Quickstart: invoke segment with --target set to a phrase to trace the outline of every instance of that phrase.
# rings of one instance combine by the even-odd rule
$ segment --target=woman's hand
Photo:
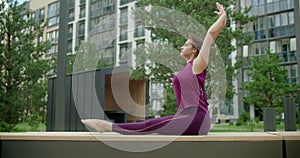
[[[226,13],[224,9],[223,5],[222,5],[217,2],[216,5],[218,9],[218,11],[214,11],[214,13],[215,13],[219,16],[224,15],[225,14],[226,16]]]

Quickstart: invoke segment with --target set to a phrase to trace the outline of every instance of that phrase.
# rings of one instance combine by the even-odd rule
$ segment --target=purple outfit
[[[176,100],[178,105],[178,114],[161,117],[152,119],[146,120],[142,122],[132,123],[113,123],[113,131],[124,134],[143,134],[156,133],[163,134],[186,135],[199,135],[207,134],[210,129],[210,119],[208,111],[208,105],[207,100],[206,93],[204,89],[204,83],[206,76],[206,69],[201,73],[196,75],[192,73],[192,69],[193,61],[189,61],[183,69],[179,72],[175,76],[173,80],[173,85],[176,96]]]

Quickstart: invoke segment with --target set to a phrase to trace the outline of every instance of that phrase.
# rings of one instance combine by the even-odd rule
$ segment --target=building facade
[[[245,35],[254,35],[252,41],[252,45],[245,45],[241,48],[238,49],[236,53],[240,53],[245,60],[252,56],[258,56],[265,53],[266,49],[270,49],[272,53],[276,53],[278,57],[283,59],[283,63],[279,63],[287,70],[288,79],[285,81],[293,83],[299,83],[299,46],[299,13],[299,0],[238,0],[237,9],[245,10],[246,7],[253,6],[248,16],[258,16],[257,20],[250,22],[243,26]],[[237,117],[243,111],[250,112],[251,117],[255,118],[255,109],[253,105],[248,105],[243,102],[243,98],[247,96],[246,92],[239,90],[241,83],[250,81],[248,67],[251,62],[244,62],[236,81],[234,81],[236,94],[233,100],[233,107],[238,113]]]
[[[134,8],[138,7],[137,0],[70,0],[66,12],[68,16],[67,41],[67,55],[76,54],[80,49],[81,43],[95,43],[99,50],[100,60],[104,62],[107,67],[125,65],[136,66],[135,59],[133,52],[136,48],[143,46],[145,42],[151,42],[150,32],[144,28],[141,21],[134,17],[133,12]],[[46,54],[46,58],[58,53],[59,21],[59,0],[30,0],[30,9],[34,12],[32,16],[36,21],[43,22],[48,21],[48,26],[44,32],[43,36],[39,37],[38,42],[47,40],[52,41],[52,47]],[[151,102],[153,105],[153,110],[156,112],[160,110],[163,99],[163,90],[161,85],[154,84],[150,84],[150,92]]]
[[[48,57],[58,52],[58,42],[59,30],[58,32],[59,26],[59,2],[56,0],[49,0],[45,1],[35,0],[30,0],[29,3],[29,7],[33,12],[31,16],[33,16],[31,18],[35,19],[35,21],[43,23],[44,22],[48,22],[48,23],[43,35],[37,39],[37,42],[40,42],[48,40],[52,41],[52,46],[50,50],[46,53],[46,57]]]

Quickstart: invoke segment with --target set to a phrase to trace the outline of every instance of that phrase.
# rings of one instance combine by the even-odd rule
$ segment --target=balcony
[[[254,41],[263,40],[267,38],[266,34],[267,35],[268,33],[268,38],[276,38],[280,37],[292,36],[296,35],[296,31],[295,26],[294,24],[291,25],[281,26],[270,28],[269,27],[267,34],[265,30],[259,30],[255,31],[247,32],[244,33],[244,36],[248,36],[253,35],[255,36],[251,39]]]
[[[281,58],[284,60],[281,62],[286,63],[297,62],[296,51],[283,51],[285,52],[281,52],[277,53],[277,57],[280,58]]]
[[[267,4],[267,12],[268,14],[271,13],[277,12],[285,10],[293,9],[294,7],[294,0],[280,0],[282,1],[278,1],[270,3]]]
[[[286,36],[291,36],[296,34],[295,27],[294,23],[293,25],[280,26],[278,27],[271,28],[268,30],[269,38],[279,37]]]
[[[105,7],[99,8],[92,10],[91,11],[91,18],[98,17],[98,16],[102,16],[116,12],[115,11],[115,5],[109,5],[111,6],[107,6]]]

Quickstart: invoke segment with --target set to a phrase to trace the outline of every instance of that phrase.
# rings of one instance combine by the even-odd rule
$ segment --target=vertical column
[[[297,57],[298,73],[298,83],[300,83],[300,75],[299,77],[300,71],[300,52],[299,54],[300,50],[300,4],[299,0],[294,0],[294,17],[295,21],[296,35],[296,53]],[[300,103],[298,103],[299,108],[298,106],[299,114],[300,112]],[[299,129],[300,127],[300,115],[299,117]],[[298,96],[300,97],[300,88],[299,90],[299,94]],[[300,98],[298,99],[300,100]]]
[[[286,96],[284,99],[284,117],[285,127],[285,131],[296,131],[296,115],[295,104],[295,100],[294,98],[290,96]]]
[[[66,122],[66,60],[67,40],[67,20],[68,22],[67,17],[68,12],[67,11],[67,7],[69,3],[69,0],[58,0],[60,1],[59,20],[59,35],[58,44],[59,42],[58,49],[58,56],[57,77],[56,98],[55,119],[55,126],[54,130],[57,131],[63,131],[65,130]]]

